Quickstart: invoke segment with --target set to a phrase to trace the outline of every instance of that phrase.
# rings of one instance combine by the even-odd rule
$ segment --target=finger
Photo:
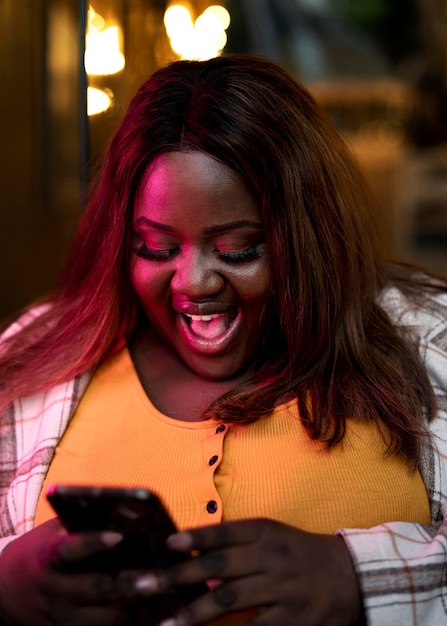
[[[56,608],[53,612],[54,620],[58,623],[68,626],[77,626],[81,624],[84,626],[126,626],[132,624],[131,617],[124,607],[117,605],[110,604],[102,606],[74,607],[66,605],[64,609],[60,608]]]
[[[304,624],[307,626],[321,626],[321,624],[326,622],[317,621],[315,622],[308,622],[308,616],[303,616],[295,610],[289,611],[285,611],[282,607],[276,606],[272,606],[257,612],[256,617],[248,622],[245,626],[277,626],[279,623],[282,626],[297,626],[297,624]]]
[[[239,578],[264,571],[266,567],[262,567],[262,555],[254,543],[247,546],[238,546],[211,551],[168,568],[153,570],[136,578],[134,582],[134,587],[137,592],[148,596],[174,589],[178,587],[196,584],[211,580],[227,580]]]
[[[225,580],[242,577],[256,573],[261,573],[266,569],[263,563],[263,556],[255,543],[244,546],[237,546],[215,550],[208,552],[177,565],[169,570],[171,578],[175,584],[187,584],[192,583],[204,578],[208,579],[223,579]]]
[[[119,543],[124,537],[119,533],[107,531],[100,533],[67,534],[52,544],[50,548],[45,552],[44,557],[46,563],[55,569],[62,569],[68,565],[78,563],[95,554],[110,549]]]
[[[58,574],[57,589],[59,595],[71,603],[82,606],[101,605],[121,600],[123,595],[120,587],[117,583],[113,575],[105,572],[88,572],[90,573],[68,574]]]
[[[204,550],[232,545],[238,545],[249,544],[257,542],[262,535],[270,533],[272,529],[277,523],[271,520],[263,519],[250,519],[220,524],[181,532],[170,536],[167,541],[168,546],[172,549],[185,552],[192,550]]]
[[[217,587],[180,611],[174,616],[164,621],[161,626],[193,626],[210,622],[230,612],[252,609],[258,610],[270,606],[273,602],[273,598],[265,584],[265,577],[261,576],[253,576],[223,584]],[[259,593],[261,588],[263,592]]]

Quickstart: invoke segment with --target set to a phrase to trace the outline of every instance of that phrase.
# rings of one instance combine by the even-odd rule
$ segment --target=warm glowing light
[[[105,21],[90,5],[88,13],[88,20],[86,38],[86,46],[84,59],[86,72],[90,75],[107,75],[114,74],[122,70],[125,65],[125,59],[120,49],[122,36],[118,25],[111,25],[107,26]]]
[[[105,111],[111,107],[113,103],[113,93],[107,89],[103,90],[91,87],[87,87],[87,112],[88,116],[96,115]]]
[[[181,34],[184,28],[193,31],[194,26],[190,10],[186,6],[175,4],[168,7],[164,16],[164,24],[169,36],[175,37]]]
[[[211,5],[204,11],[203,16],[207,16],[209,18],[217,20],[220,24],[220,26],[223,30],[227,30],[230,24],[231,19],[229,13],[226,8],[220,5]],[[200,15],[198,19],[200,19]]]
[[[227,41],[226,31],[230,23],[230,15],[224,7],[219,5],[213,5],[209,7],[193,21],[191,5],[186,3],[173,3],[167,8],[164,18],[164,23],[172,49],[182,58],[204,60],[220,55],[225,46]]]
[[[93,7],[89,4],[88,11],[88,27],[93,28],[97,31],[102,31],[105,27],[105,21],[103,17],[95,11]]]

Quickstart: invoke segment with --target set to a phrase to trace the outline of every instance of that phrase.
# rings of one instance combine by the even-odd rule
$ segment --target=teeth
[[[205,315],[190,315],[186,314],[187,317],[194,321],[209,321],[215,318],[219,317],[219,314]]]

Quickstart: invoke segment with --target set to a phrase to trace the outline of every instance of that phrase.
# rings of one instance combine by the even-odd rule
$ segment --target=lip
[[[178,312],[179,326],[184,343],[194,352],[209,355],[217,355],[229,351],[231,345],[239,333],[242,322],[242,313],[241,309],[237,308],[237,313],[227,330],[216,337],[211,339],[204,338],[194,333],[186,320],[185,315],[206,315],[226,314],[230,311],[234,311],[235,307],[227,308],[226,306],[224,311],[216,311],[216,307],[198,311],[197,306],[192,311],[189,307],[188,311],[184,310]]]
[[[192,316],[192,315],[201,316],[207,315],[226,314],[236,309],[236,306],[231,306],[216,302],[206,302],[202,303],[188,302],[180,303],[174,303],[173,307],[176,312],[180,314]]]

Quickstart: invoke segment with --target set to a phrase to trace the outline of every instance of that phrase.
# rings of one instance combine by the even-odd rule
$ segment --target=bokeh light
[[[125,67],[125,59],[121,50],[122,32],[117,24],[107,24],[103,17],[97,13],[91,5],[89,4],[86,34],[86,45],[84,62],[87,74],[92,75],[111,75],[119,72]]]
[[[220,5],[209,6],[205,11],[194,20],[192,6],[187,2],[174,2],[165,10],[164,23],[172,50],[182,59],[190,59],[205,60],[221,54],[227,42],[226,31],[230,23],[230,15],[226,8]]]
[[[87,112],[88,116],[96,115],[103,112],[107,110],[112,106],[114,98],[112,92],[108,89],[100,89],[92,87],[87,87]]]

